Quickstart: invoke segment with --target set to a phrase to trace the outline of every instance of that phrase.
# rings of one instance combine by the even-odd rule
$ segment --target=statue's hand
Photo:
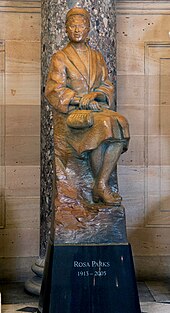
[[[89,109],[89,106],[92,101],[96,98],[97,98],[98,93],[96,92],[92,92],[90,93],[85,95],[81,98],[79,106],[80,109]]]
[[[102,111],[100,104],[96,101],[92,101],[92,103],[91,101],[88,107],[90,110],[97,112]]]

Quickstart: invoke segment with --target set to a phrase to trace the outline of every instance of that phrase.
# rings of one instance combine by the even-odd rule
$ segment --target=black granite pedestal
[[[91,244],[59,245],[54,245],[50,242],[46,259],[45,271],[43,280],[38,312],[47,313],[141,313],[134,270],[131,248],[129,244],[99,244],[95,245]]]

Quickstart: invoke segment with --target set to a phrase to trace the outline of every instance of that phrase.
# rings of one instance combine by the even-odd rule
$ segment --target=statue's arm
[[[102,94],[105,99],[104,102],[106,102],[110,108],[113,102],[114,96],[114,87],[110,80],[109,81],[107,66],[106,68],[106,64],[102,55],[100,52],[96,52],[98,53],[97,57],[102,67],[102,76],[101,81],[99,87],[95,88],[95,90],[94,91],[99,93],[98,99],[99,101],[103,101]]]
[[[45,95],[48,100],[53,107],[60,112],[65,113],[69,112],[69,105],[72,99],[75,97],[76,93],[75,91],[70,89],[71,88],[66,87],[66,73],[65,58],[64,54],[60,51],[53,55],[49,72],[45,91]]]

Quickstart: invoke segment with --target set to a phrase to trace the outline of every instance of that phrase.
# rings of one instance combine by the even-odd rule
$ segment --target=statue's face
[[[85,42],[85,40],[89,32],[89,26],[88,22],[83,16],[79,15],[75,15],[74,17],[70,17],[70,18],[67,23],[66,28],[67,33],[70,40],[72,42],[78,43]]]

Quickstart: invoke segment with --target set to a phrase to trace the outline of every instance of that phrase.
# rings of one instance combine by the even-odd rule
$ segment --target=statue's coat
[[[63,154],[64,159],[66,160],[69,149],[73,148],[78,154],[95,149],[103,142],[107,140],[124,140],[124,150],[128,149],[127,148],[129,136],[128,123],[125,118],[118,113],[110,110],[113,102],[114,88],[108,77],[108,74],[105,62],[100,52],[92,49],[88,45],[89,59],[89,71],[82,62],[78,54],[70,43],[65,48],[57,52],[53,55],[46,87],[46,96],[51,104],[54,108],[54,137],[56,152],[58,155],[59,151]],[[105,95],[106,102],[105,100],[103,111],[99,112],[93,112],[94,118],[94,123],[91,128],[81,129],[72,129],[67,126],[66,119],[69,113],[78,108],[69,105],[71,100],[76,96],[80,97],[93,91],[98,91]]]

